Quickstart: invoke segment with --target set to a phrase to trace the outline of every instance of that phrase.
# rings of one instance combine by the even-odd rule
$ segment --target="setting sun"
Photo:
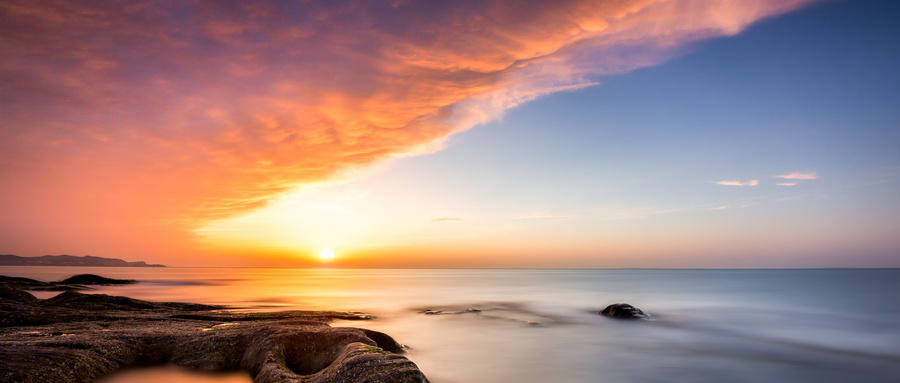
[[[319,259],[323,262],[328,262],[332,261],[335,257],[335,254],[333,250],[329,248],[324,248],[322,249],[321,249],[318,255]]]

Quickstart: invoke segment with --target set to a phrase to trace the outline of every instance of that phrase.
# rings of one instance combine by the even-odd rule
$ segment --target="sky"
[[[0,253],[34,256],[49,254],[95,255],[179,266],[321,266],[320,249],[334,249],[328,267],[749,268],[808,267],[900,267],[900,24],[900,4],[893,1],[766,0],[470,1],[262,1],[245,4],[211,1],[0,1]]]

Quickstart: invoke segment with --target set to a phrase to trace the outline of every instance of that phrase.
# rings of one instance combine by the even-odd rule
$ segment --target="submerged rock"
[[[381,383],[428,382],[416,365],[401,355],[403,348],[387,334],[359,328],[333,328],[327,324],[332,318],[364,319],[364,314],[356,313],[297,311],[277,313],[233,313],[222,311],[223,307],[194,304],[148,302],[125,297],[67,292],[46,300],[39,300],[27,293],[4,286],[0,292],[0,383],[33,382],[89,383],[104,375],[133,366],[168,364],[194,369],[212,371],[247,370],[257,383],[339,383],[362,382]]]
[[[616,303],[608,306],[598,313],[599,315],[619,319],[642,320],[650,319],[650,317],[641,310],[629,304],[623,303]]]

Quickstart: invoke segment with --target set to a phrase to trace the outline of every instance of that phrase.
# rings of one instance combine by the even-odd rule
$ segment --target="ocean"
[[[0,267],[0,274],[53,281],[81,273],[94,273],[108,277],[138,279],[138,285],[99,287],[91,292],[155,301],[179,301],[229,305],[247,311],[318,310],[362,311],[377,317],[369,321],[339,322],[332,325],[370,328],[388,333],[410,349],[406,355],[435,383],[492,382],[544,383],[549,382],[846,382],[851,381],[900,382],[900,269],[680,270],[468,270],[429,269],[425,270],[242,268],[136,268]],[[630,303],[652,316],[650,321],[624,321],[601,317],[596,313],[611,303]],[[234,382],[235,376],[204,377],[213,381]],[[34,292],[40,298],[49,298],[54,292]],[[141,381],[136,377],[117,382]]]

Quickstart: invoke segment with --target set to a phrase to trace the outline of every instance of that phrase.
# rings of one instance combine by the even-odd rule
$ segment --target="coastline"
[[[97,286],[86,292],[130,297],[153,302],[200,302],[231,307],[230,312],[278,312],[290,310],[317,310],[362,311],[377,317],[363,322],[336,320],[330,326],[361,327],[386,333],[407,347],[404,356],[414,361],[431,382],[471,382],[574,383],[603,380],[631,383],[665,380],[674,375],[696,383],[731,381],[776,382],[807,381],[838,383],[863,378],[874,381],[898,381],[896,364],[900,353],[897,340],[900,307],[895,298],[900,288],[900,270],[425,270],[381,270],[233,268],[143,268],[91,269],[79,267],[10,267],[0,274],[59,282],[77,273],[100,272],[106,277],[140,280],[137,284]],[[597,315],[597,311],[613,302],[629,302],[657,320],[632,322],[614,320]],[[428,309],[453,313],[472,308],[482,310],[454,315],[428,315],[420,311]],[[59,292],[28,290],[39,298],[50,298]],[[249,374],[240,371],[241,383],[249,383]],[[850,307],[866,307],[866,310],[846,310]]]
[[[209,371],[247,370],[255,382],[428,382],[418,367],[402,355],[404,349],[387,334],[367,329],[331,327],[329,323],[337,319],[359,321],[373,318],[360,312],[318,311],[296,311],[249,313],[229,312],[229,307],[189,303],[153,302],[102,294],[83,294],[70,289],[50,299],[39,299],[24,290],[4,284],[0,286],[0,308],[4,313],[0,323],[0,383],[25,382],[90,382],[114,372],[131,367],[170,364],[185,368]]]

